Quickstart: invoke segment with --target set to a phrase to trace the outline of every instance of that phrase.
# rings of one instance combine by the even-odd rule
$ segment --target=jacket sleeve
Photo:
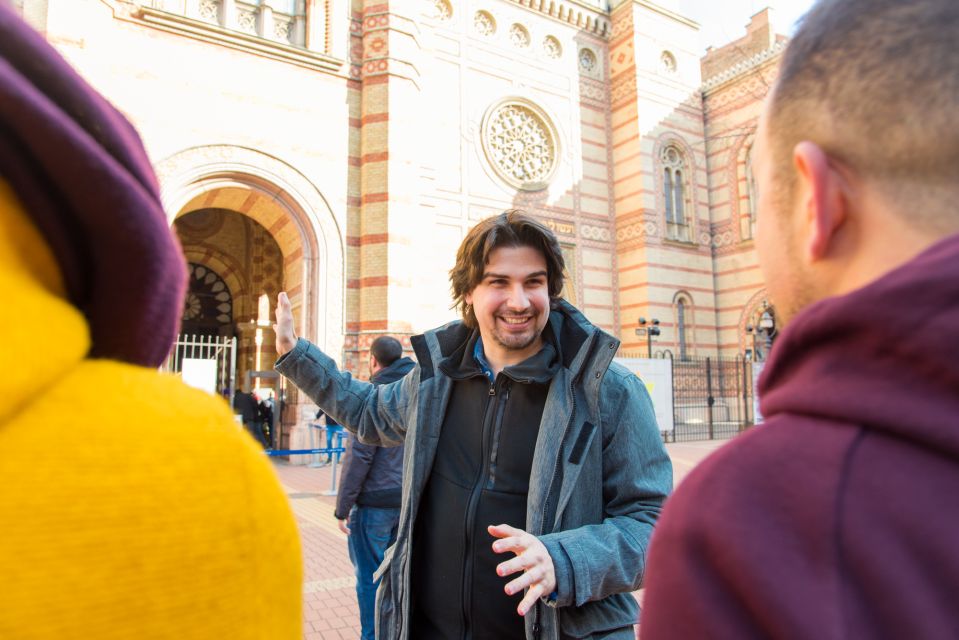
[[[362,491],[371,467],[377,448],[357,442],[355,436],[350,435],[343,461],[343,466],[340,478],[340,486],[337,496],[335,518],[342,520],[348,517],[351,509]]]
[[[672,466],[662,442],[649,395],[638,377],[609,371],[604,386],[609,383],[609,400],[602,405],[602,489],[604,504],[604,522],[539,536],[554,560],[557,581],[556,598],[546,602],[553,606],[577,606],[618,593],[634,591],[641,586],[645,572],[646,556],[653,529],[663,504],[672,486]]]
[[[295,347],[278,360],[275,369],[293,383],[339,424],[357,435],[360,442],[382,446],[397,446],[404,442],[409,409],[416,406],[418,388],[418,366],[403,378],[393,383],[376,386],[370,383],[356,380],[347,372],[339,370],[334,361],[307,340],[299,338]]]

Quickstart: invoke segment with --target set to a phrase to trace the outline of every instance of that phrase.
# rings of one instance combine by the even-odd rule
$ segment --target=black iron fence
[[[673,357],[667,352],[658,352],[655,357],[671,359],[673,420],[674,426],[673,431],[663,430],[663,439],[667,442],[677,442],[731,438],[754,424],[753,405],[753,363],[741,357],[728,358],[712,357]],[[620,353],[622,358],[644,358],[646,354]]]
[[[689,357],[672,361],[674,426],[672,434],[664,433],[664,437],[673,442],[730,438],[752,425],[753,392],[751,363],[742,358]]]

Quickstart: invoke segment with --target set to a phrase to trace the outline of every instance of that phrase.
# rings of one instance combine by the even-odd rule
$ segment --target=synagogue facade
[[[257,324],[261,297],[289,291],[300,333],[363,377],[370,341],[385,332],[403,338],[453,319],[447,275],[462,236],[480,219],[515,207],[530,212],[556,231],[569,267],[565,296],[597,325],[622,339],[623,354],[684,356],[760,356],[766,345],[756,336],[761,317],[773,322],[753,249],[755,197],[751,175],[751,147],[761,103],[773,79],[785,39],[775,34],[767,10],[753,16],[742,39],[700,55],[697,24],[680,14],[678,0],[7,0],[137,126],[157,170],[166,210],[190,264],[191,285],[183,332],[237,337],[237,374],[270,367],[275,358],[269,322]],[[661,333],[651,345],[636,335],[639,319],[658,320]],[[304,420],[310,406],[289,393],[288,423]]]

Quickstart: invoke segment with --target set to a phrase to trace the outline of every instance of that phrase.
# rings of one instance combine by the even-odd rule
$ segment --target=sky
[[[773,8],[773,19],[777,31],[788,35],[794,32],[795,22],[814,4],[812,0],[679,0],[680,13],[698,22],[700,26],[700,44],[702,50],[711,45],[720,46],[745,35],[745,27],[751,16],[768,6]]]

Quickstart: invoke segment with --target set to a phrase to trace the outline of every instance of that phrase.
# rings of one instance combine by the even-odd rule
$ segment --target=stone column
[[[409,263],[410,241],[420,214],[418,199],[420,186],[418,142],[421,121],[421,90],[417,80],[419,69],[418,25],[409,12],[416,10],[410,3],[363,0],[360,20],[362,55],[360,60],[358,165],[359,173],[358,206],[352,208],[348,226],[348,251],[352,256],[350,272],[354,277],[348,281],[349,306],[344,364],[356,374],[367,375],[366,354],[372,339],[385,333],[408,337],[410,330],[410,306],[415,303],[415,295],[401,265]]]

